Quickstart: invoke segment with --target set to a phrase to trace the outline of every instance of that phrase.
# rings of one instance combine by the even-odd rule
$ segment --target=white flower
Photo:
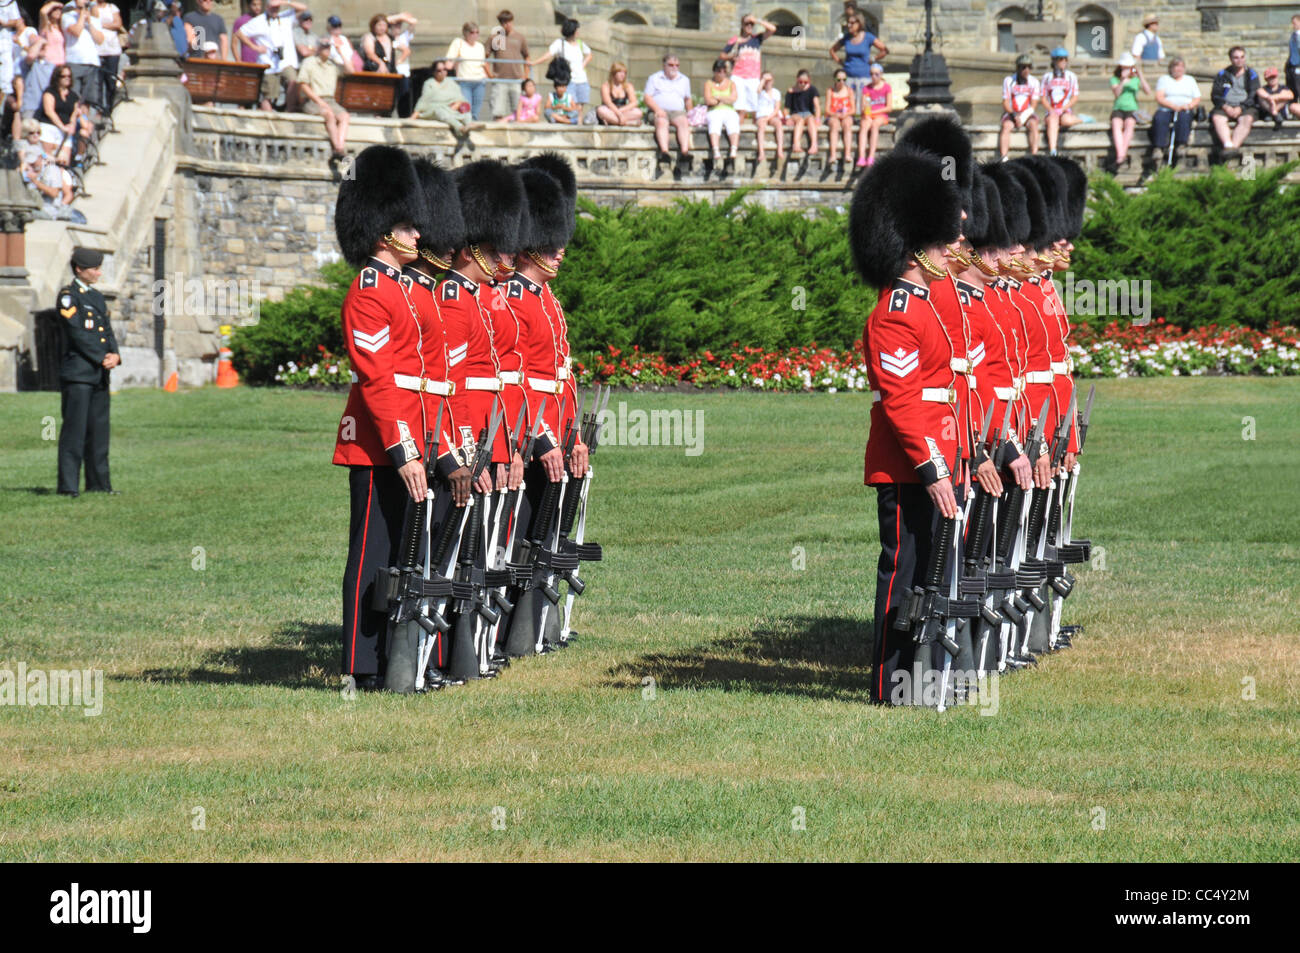
[[[833,394],[837,393],[837,388],[833,386],[832,386],[828,388],[828,393]]]

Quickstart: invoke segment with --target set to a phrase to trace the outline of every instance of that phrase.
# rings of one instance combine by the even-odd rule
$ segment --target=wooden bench
[[[398,86],[404,77],[398,74],[371,72],[357,72],[339,76],[334,99],[349,112],[378,115],[390,115],[394,110]]]
[[[182,58],[181,64],[186,76],[186,87],[194,104],[230,103],[242,106],[257,107],[263,73],[268,67],[262,64],[195,58]]]

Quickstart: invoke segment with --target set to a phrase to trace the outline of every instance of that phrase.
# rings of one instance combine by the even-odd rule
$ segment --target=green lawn
[[[876,534],[873,492],[860,485],[868,403],[861,395],[619,394],[630,408],[701,410],[704,453],[689,457],[681,447],[604,447],[596,457],[590,534],[606,548],[576,615],[582,641],[566,652],[513,665],[500,679],[426,697],[344,696],[338,689],[339,590],[346,546],[347,479],[328,463],[342,395],[271,391],[125,392],[114,398],[113,478],[121,497],[55,497],[56,443],[42,439],[42,418],[58,415],[58,394],[0,396],[0,667],[102,667],[106,675],[103,715],[49,707],[0,708],[0,860],[173,859],[773,859],[1288,860],[1300,855],[1297,743],[1300,739],[1300,545],[1300,380],[1203,379],[1100,383],[1075,531],[1104,550],[1104,566],[1082,572],[1066,617],[1088,628],[1074,648],[1000,684],[998,712],[885,710],[866,705]],[[1254,418],[1255,440],[1243,440],[1243,417]]]

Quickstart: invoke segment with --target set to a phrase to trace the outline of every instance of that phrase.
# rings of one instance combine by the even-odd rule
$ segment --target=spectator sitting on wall
[[[457,138],[464,138],[471,131],[482,127],[482,123],[474,122],[469,113],[470,106],[457,83],[448,77],[448,63],[439,59],[433,63],[431,77],[425,82],[419,99],[412,114],[412,118],[432,119],[447,123]]]
[[[1057,156],[1060,131],[1075,125],[1082,121],[1072,108],[1078,98],[1079,93],[1077,77],[1068,67],[1068,50],[1059,46],[1051,51],[1051,68],[1044,76],[1041,82],[1042,99],[1046,110],[1045,119],[1047,141],[1050,155]]]
[[[1011,134],[1014,129],[1026,129],[1030,153],[1036,155],[1038,151],[1038,121],[1035,108],[1039,100],[1040,88],[1038,80],[1032,76],[1032,57],[1028,54],[1021,54],[1016,58],[1015,73],[1004,78],[1002,101],[1004,111],[1001,119],[999,138],[999,152],[1004,162],[1009,155]]]
[[[352,70],[342,68],[332,61],[330,54],[331,44],[328,38],[318,38],[316,55],[303,61],[299,71],[299,81],[300,91],[304,99],[302,106],[303,112],[323,118],[328,140],[332,148],[331,165],[335,164],[345,155],[347,134],[350,122],[350,114],[334,99],[339,76]]]
[[[892,89],[884,80],[883,66],[874,62],[871,67],[871,80],[863,92],[858,140],[858,156],[856,164],[859,168],[873,166],[878,144],[880,130],[890,121]]]
[[[622,62],[616,62],[611,65],[607,78],[600,88],[601,104],[597,109],[597,117],[602,124],[617,126],[638,126],[642,124],[643,114],[637,103],[637,95],[635,89],[627,78],[627,68]]]
[[[819,91],[812,83],[810,72],[806,69],[800,69],[797,74],[795,85],[787,90],[785,106],[792,123],[791,155],[802,156],[801,137],[807,131],[809,145],[807,151],[809,155],[817,155],[821,113],[821,103]]]
[[[651,110],[654,117],[655,133],[659,162],[668,161],[668,128],[670,124],[675,128],[680,157],[685,161],[689,161],[690,147],[690,128],[686,113],[692,108],[689,79],[679,71],[679,58],[672,53],[663,55],[661,69],[648,78],[644,91],[645,104]]]
[[[74,197],[73,181],[70,173],[44,154],[33,154],[23,173],[26,184],[39,194],[42,202],[42,207],[35,216],[42,219],[67,221],[77,224],[85,224],[86,220],[83,213],[71,207]]]
[[[708,108],[708,137],[710,145],[710,157],[715,169],[720,158],[720,136],[724,129],[728,135],[730,149],[722,174],[729,174],[734,171],[734,161],[738,152],[740,126],[739,115],[735,107],[740,94],[735,80],[727,75],[727,62],[720,59],[714,62],[712,79],[704,83],[704,102]]]
[[[1264,69],[1264,84],[1256,92],[1256,111],[1261,121],[1273,121],[1275,130],[1280,129],[1287,116],[1295,95],[1278,81],[1279,72],[1274,66]]]
[[[832,89],[828,90],[826,111],[829,143],[829,161],[825,171],[829,173],[832,166],[839,162],[838,175],[842,174],[842,165],[849,160],[852,147],[853,123],[855,108],[855,98],[852,90],[847,84],[847,72],[841,67],[834,73]],[[839,145],[841,137],[843,142],[843,158],[839,159]]]
[[[1139,107],[1137,95],[1139,88],[1150,96],[1151,90],[1131,53],[1126,52],[1121,55],[1110,82],[1114,103],[1110,119],[1116,166],[1125,164],[1136,126],[1136,114]]]
[[[503,9],[497,16],[500,32],[494,30],[491,42],[492,74],[498,79],[516,81],[512,83],[500,82],[491,84],[489,103],[493,117],[515,116],[515,121],[537,121],[519,119],[519,103],[523,82],[530,74],[528,45],[522,33],[515,27],[513,12]]]
[[[1296,14],[1291,17],[1291,31],[1288,37],[1288,56],[1285,66],[1285,79],[1286,85],[1292,92],[1296,102],[1291,108],[1296,115],[1300,117],[1300,14]]]
[[[1211,97],[1214,107],[1211,113],[1211,124],[1220,143],[1225,157],[1237,155],[1249,133],[1254,117],[1251,107],[1260,84],[1257,72],[1246,65],[1246,52],[1242,46],[1233,46],[1229,51],[1230,65],[1218,73],[1213,83]],[[1229,124],[1235,122],[1235,127],[1229,134]]]
[[[1166,154],[1171,133],[1175,138],[1175,149],[1186,146],[1189,140],[1193,113],[1201,102],[1201,91],[1195,78],[1185,74],[1185,62],[1180,56],[1170,59],[1168,75],[1159,77],[1155,89],[1155,97],[1158,107],[1153,117],[1150,133],[1154,151],[1158,154]],[[1176,165],[1178,156],[1175,151],[1171,165]]]
[[[553,90],[549,96],[544,111],[544,116],[548,122],[562,124],[579,124],[579,108],[568,89],[569,84],[560,77],[553,82]]]
[[[756,124],[757,162],[761,164],[766,161],[766,128],[771,125],[775,135],[778,162],[785,157],[784,137],[784,125],[782,99],[779,91],[775,88],[773,75],[769,72],[765,72],[760,79],[755,116]]]
[[[18,156],[20,169],[23,173],[24,179],[27,180],[26,168],[30,166],[37,155],[45,158],[46,154],[40,139],[40,124],[38,120],[32,118],[21,120],[19,134],[15,139],[17,143],[16,151]]]
[[[537,91],[535,82],[530,78],[525,78],[520,85],[520,93],[516,110],[510,115],[502,117],[502,121],[531,123],[541,121],[542,97]]]
[[[205,44],[209,42],[218,43],[220,60],[231,60],[230,43],[224,20],[220,15],[213,13],[214,0],[196,0],[197,9],[185,15],[184,22],[191,27],[191,52],[197,52],[205,49]]]
[[[567,61],[570,74],[569,81],[571,94],[578,108],[580,121],[583,108],[590,102],[590,88],[586,68],[593,55],[591,48],[583,41],[577,37],[579,22],[575,19],[568,19],[561,25],[561,37],[552,43],[546,54],[530,62],[529,66],[542,66],[557,56]]]
[[[729,73],[737,85],[738,93],[736,108],[741,115],[757,112],[757,94],[762,73],[762,59],[761,46],[764,40],[776,32],[776,25],[768,21],[759,19],[752,14],[745,14],[742,18],[739,34],[730,38],[719,58],[726,62]]]
[[[72,72],[68,63],[55,68],[50,85],[42,96],[41,141],[48,155],[61,165],[70,165],[73,145],[79,133],[81,138],[78,144],[78,156],[82,153],[93,130],[84,106],[74,89]]]

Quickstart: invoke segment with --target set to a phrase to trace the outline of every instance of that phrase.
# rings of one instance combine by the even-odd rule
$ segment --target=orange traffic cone
[[[239,385],[239,377],[231,362],[232,353],[229,347],[222,345],[219,351],[219,357],[216,386],[220,388],[230,388]]]
[[[178,391],[178,374],[174,371],[167,380],[164,386],[165,392],[174,393]]]

